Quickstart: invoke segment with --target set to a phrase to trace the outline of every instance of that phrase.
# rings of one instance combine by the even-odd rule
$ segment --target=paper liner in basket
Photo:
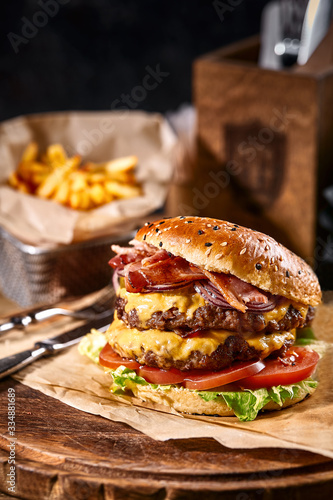
[[[176,142],[175,136],[168,124],[160,114],[150,114],[138,111],[110,112],[70,112],[35,115],[20,117],[4,122],[0,125],[0,225],[22,241],[35,245],[54,246],[132,230],[140,219],[163,205],[172,173],[173,153]],[[25,147],[32,141],[36,141],[43,152],[49,144],[61,143],[70,156],[77,152],[86,160],[101,162],[128,155],[136,155],[139,159],[136,175],[143,188],[143,195],[135,198],[118,200],[87,212],[76,211],[53,202],[19,192],[6,186],[7,177],[15,169]]]

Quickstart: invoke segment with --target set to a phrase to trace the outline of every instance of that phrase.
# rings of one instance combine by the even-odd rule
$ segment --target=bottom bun
[[[184,388],[172,387],[165,389],[155,388],[150,385],[142,385],[134,384],[130,387],[133,394],[144,403],[163,405],[182,413],[212,416],[235,416],[235,412],[229,407],[222,397],[209,401],[205,400],[195,391]],[[266,404],[261,410],[279,410],[293,405],[303,400],[315,391],[300,389],[296,397],[289,397],[280,405],[272,401]]]

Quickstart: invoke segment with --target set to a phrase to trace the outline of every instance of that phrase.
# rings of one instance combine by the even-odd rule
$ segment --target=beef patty
[[[263,314],[251,312],[242,313],[236,310],[228,310],[210,304],[197,308],[191,318],[186,317],[185,313],[180,312],[178,308],[174,307],[166,311],[158,311],[153,313],[149,320],[146,321],[143,327],[136,309],[131,309],[128,313],[125,311],[126,299],[118,297],[116,303],[117,314],[118,318],[131,328],[137,328],[138,330],[153,329],[172,331],[182,336],[186,336],[192,331],[196,330],[219,329],[223,329],[240,333],[243,332],[251,332],[255,333],[259,332],[266,333],[289,331],[294,328],[303,327],[310,323],[314,317],[314,308],[310,306],[305,320],[297,309],[290,305],[284,317],[279,321],[272,320],[266,323]]]
[[[235,361],[246,361],[262,359],[270,355],[275,356],[283,355],[286,350],[295,343],[295,332],[281,332],[277,334],[250,334],[244,335],[234,332],[228,332],[224,330],[212,330],[204,332],[197,336],[183,338],[171,331],[165,331],[129,329],[121,320],[115,319],[107,331],[107,339],[112,348],[122,357],[133,359],[143,365],[165,369],[175,368],[180,370],[203,369],[217,371],[229,366]]]

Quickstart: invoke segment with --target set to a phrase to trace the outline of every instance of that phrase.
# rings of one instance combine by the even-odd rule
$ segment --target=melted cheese
[[[167,311],[174,307],[179,309],[180,312],[185,314],[187,319],[192,318],[195,310],[208,304],[198,293],[192,291],[191,287],[181,288],[181,289],[168,292],[158,293],[148,293],[144,294],[127,292],[125,288],[120,288],[118,294],[121,298],[126,299],[125,312],[128,313],[135,308],[142,326],[145,327],[146,323],[155,312],[162,311]],[[304,320],[308,311],[308,307],[298,303],[292,302],[286,299],[280,305],[269,312],[262,314],[266,324],[270,321],[280,322],[286,314],[290,305],[299,310]]]
[[[125,308],[125,312],[128,313],[135,308],[142,326],[145,326],[146,321],[149,320],[153,313],[160,311],[167,311],[174,307],[178,308],[180,312],[185,314],[188,319],[192,318],[195,311],[198,308],[206,305],[205,300],[200,295],[193,291],[190,291],[190,287],[187,287],[169,292],[140,294],[142,293],[133,293],[127,292],[125,288],[121,288],[118,293],[119,296],[127,301]]]
[[[295,341],[295,330],[288,332],[271,333],[267,335],[263,334],[239,334],[224,330],[210,330],[203,333],[199,337],[187,338],[183,338],[171,331],[162,331],[155,329],[140,331],[135,328],[129,328],[122,321],[115,318],[108,330],[107,335],[108,342],[121,356],[143,360],[143,352],[153,351],[156,355],[183,361],[189,358],[192,352],[197,351],[204,355],[211,355],[230,335],[238,335],[245,339],[249,345],[262,352],[262,357],[265,357],[275,350],[281,348],[286,340],[290,340]]]

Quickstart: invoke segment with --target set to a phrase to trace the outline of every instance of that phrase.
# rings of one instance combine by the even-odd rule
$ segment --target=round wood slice
[[[171,440],[166,442],[157,442],[124,424],[111,421],[76,410],[56,400],[9,379],[0,384],[1,419],[0,424],[0,454],[1,458],[0,489],[7,496],[8,490],[7,480],[10,437],[7,428],[7,387],[14,387],[16,392],[16,497],[35,500],[51,498],[55,500],[72,499],[106,500],[133,499],[153,499],[160,500],[193,499],[208,500],[217,498],[243,500],[258,498],[273,499],[331,499],[333,490],[333,461],[322,456],[296,450],[278,449],[237,450],[224,447],[212,439]]]

